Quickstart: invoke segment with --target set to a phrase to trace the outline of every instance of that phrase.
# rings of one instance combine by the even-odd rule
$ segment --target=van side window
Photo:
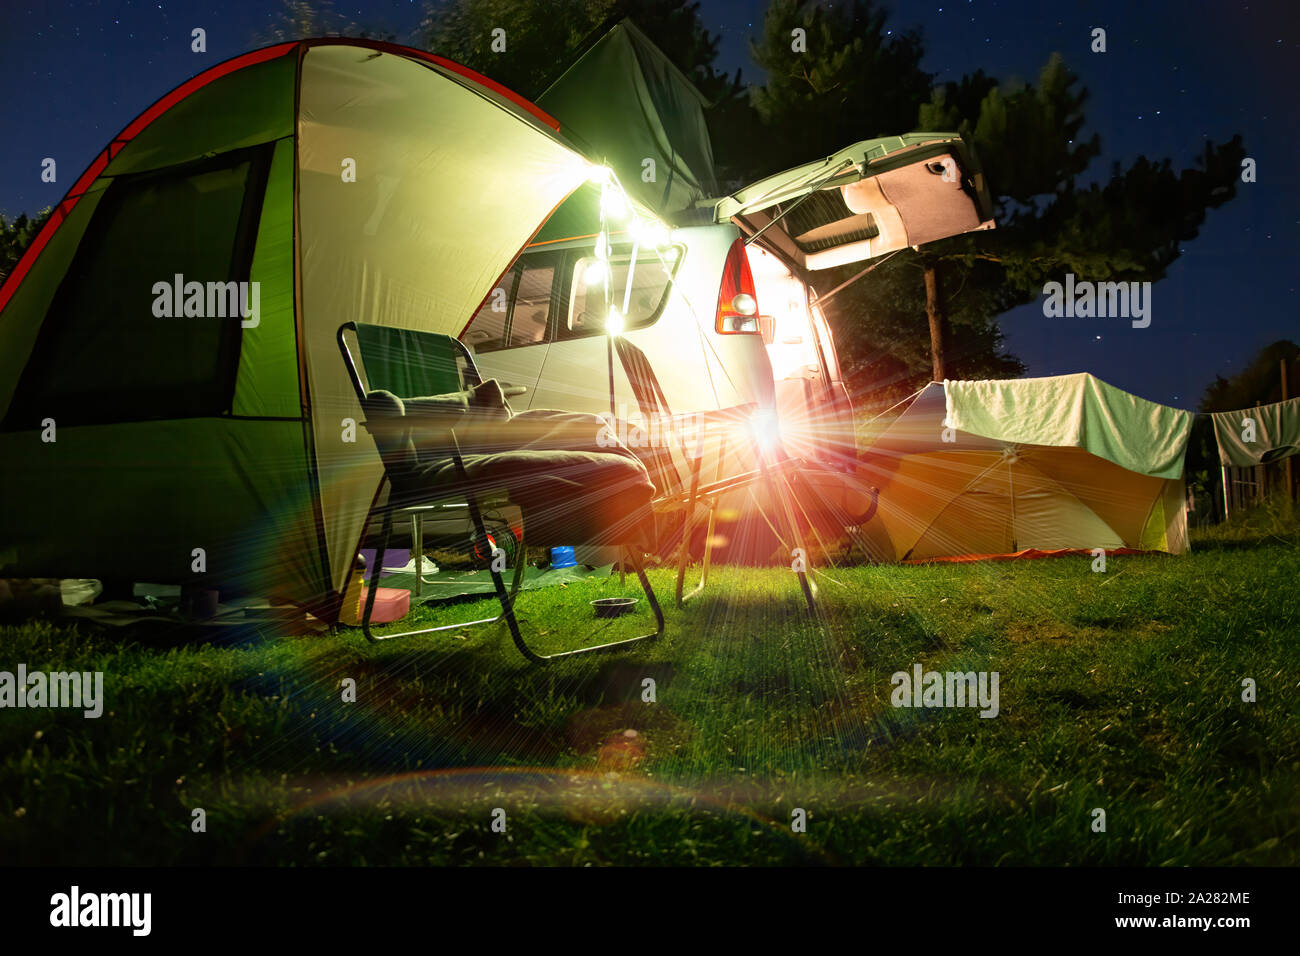
[[[507,347],[518,347],[544,342],[551,309],[552,293],[556,269],[550,265],[530,267],[525,265],[520,274],[511,310],[511,321]]]
[[[480,353],[545,343],[556,271],[552,259],[544,263],[518,263],[505,274],[489,294],[460,338],[464,343]]]
[[[631,329],[651,324],[657,318],[667,299],[672,280],[655,254],[639,251],[634,262],[630,247],[620,251],[617,246],[607,263],[609,304],[623,314],[623,329]],[[606,270],[590,250],[584,250],[573,263],[571,286],[567,315],[562,314],[557,333],[557,341],[605,333],[606,304],[605,291]],[[680,258],[678,249],[668,249],[665,254],[666,259]],[[631,280],[630,292],[628,288],[629,275]]]
[[[511,269],[491,291],[460,338],[466,345],[470,346],[477,352],[493,351],[501,348],[504,340],[510,300],[518,277],[516,271]]]

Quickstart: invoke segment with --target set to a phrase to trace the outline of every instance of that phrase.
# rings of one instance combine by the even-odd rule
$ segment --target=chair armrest
[[[421,420],[437,420],[441,419],[458,420],[470,407],[468,390],[439,395],[404,398],[403,402],[406,416]]]
[[[510,418],[510,411],[505,401],[504,389],[497,380],[491,379],[465,390],[444,394],[412,397],[403,399],[407,416],[442,418],[455,411],[465,414],[476,420],[501,420]]]

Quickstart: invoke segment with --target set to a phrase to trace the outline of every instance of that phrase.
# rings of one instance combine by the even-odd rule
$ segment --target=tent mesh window
[[[164,170],[119,178],[109,187],[50,306],[5,423],[5,431],[35,428],[48,416],[62,426],[227,415],[232,407],[242,333],[241,312],[254,296],[226,283],[248,282],[270,157],[270,147],[255,147]],[[202,284],[201,297],[191,285],[193,281]]]

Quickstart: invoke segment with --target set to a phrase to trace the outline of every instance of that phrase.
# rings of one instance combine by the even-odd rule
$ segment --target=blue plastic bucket
[[[551,567],[554,569],[573,567],[577,565],[574,548],[570,545],[551,548]]]

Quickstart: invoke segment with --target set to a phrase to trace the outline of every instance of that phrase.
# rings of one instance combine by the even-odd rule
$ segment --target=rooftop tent
[[[1146,401],[1084,374],[1022,380],[931,383],[882,429],[863,455],[857,478],[880,489],[878,514],[860,529],[873,556],[884,562],[1008,554],[1027,550],[1128,549],[1182,553],[1188,548],[1182,467],[1192,414]]]
[[[918,132],[858,142],[829,156],[762,179],[726,197],[700,203],[716,222],[733,221],[749,237],[760,233],[797,267],[811,271],[831,268],[967,232],[994,228],[992,203],[976,157],[958,133]]]
[[[369,435],[348,425],[363,418],[339,356],[334,334],[345,320],[456,334],[549,213],[587,177],[588,165],[557,138],[553,119],[502,88],[439,57],[379,42],[330,39],[281,44],[214,66],[161,99],[113,140],[66,196],[0,291],[0,567],[1,575],[127,578],[167,583],[204,582],[228,591],[275,595],[330,614],[344,585],[382,471]]]
[[[715,190],[712,148],[703,110],[710,105],[688,79],[640,30],[625,19],[603,36],[539,97],[537,103],[560,121],[564,134],[587,155],[613,168],[626,191],[649,211],[669,222]],[[653,179],[646,160],[653,161]]]

